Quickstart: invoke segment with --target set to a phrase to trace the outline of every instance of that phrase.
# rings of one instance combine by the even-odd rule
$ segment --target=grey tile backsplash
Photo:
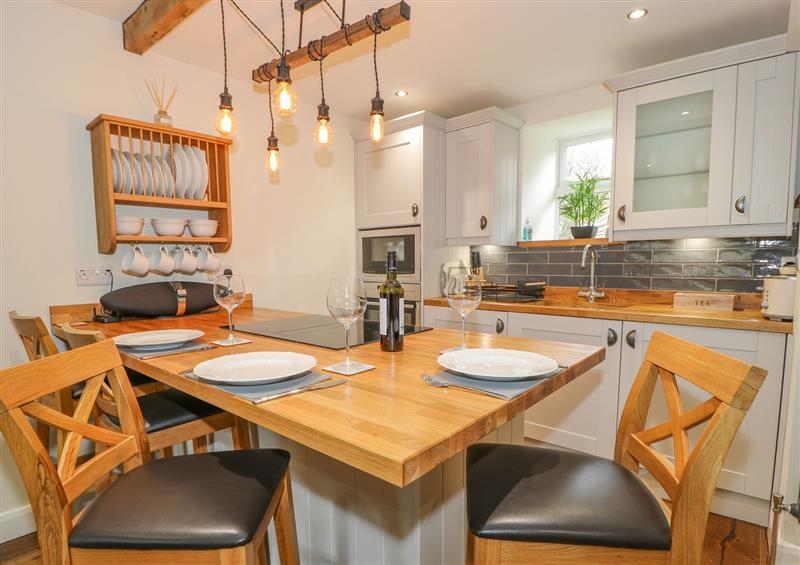
[[[627,242],[623,245],[599,247],[597,271],[599,285],[609,288],[695,291],[740,292],[756,292],[764,276],[778,272],[781,257],[795,255],[796,251],[788,238],[700,238],[696,239]],[[514,283],[518,281],[543,281],[552,286],[578,287],[588,285],[589,267],[581,268],[582,247],[519,248],[515,247],[479,246],[472,248],[481,252],[482,261],[487,279],[500,283]]]

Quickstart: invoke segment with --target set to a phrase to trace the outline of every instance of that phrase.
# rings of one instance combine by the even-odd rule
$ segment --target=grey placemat
[[[269,397],[299,388],[316,384],[329,379],[331,376],[321,373],[310,371],[301,376],[284,381],[274,383],[258,385],[222,385],[206,382],[201,379],[191,371],[186,371],[183,375],[218,389],[250,401],[256,404],[264,401]]]
[[[543,381],[563,371],[565,369],[560,369],[548,375],[536,379],[521,381],[491,381],[481,380],[460,375],[447,371],[442,371],[434,374],[434,377],[440,380],[457,386],[471,389],[480,392],[486,392],[500,395],[509,400],[510,400],[526,392]]]
[[[176,354],[201,351],[212,349],[217,346],[208,343],[194,342],[189,342],[173,348],[145,351],[124,346],[117,346],[119,351],[142,360]]]

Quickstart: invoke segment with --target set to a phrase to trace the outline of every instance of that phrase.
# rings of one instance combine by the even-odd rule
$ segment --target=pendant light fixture
[[[270,172],[275,173],[279,170],[279,152],[278,139],[275,135],[274,128],[274,119],[272,105],[272,94],[271,79],[268,83],[268,102],[270,115],[271,129],[270,135],[267,140],[268,144],[267,149],[267,162]]]
[[[280,0],[281,10],[282,34],[281,56],[277,69],[276,87],[274,103],[279,114],[283,116],[290,116],[295,113],[297,101],[296,96],[291,86],[290,68],[286,61],[285,34],[285,21],[283,0]]]
[[[237,122],[233,113],[232,96],[228,91],[227,76],[227,51],[225,25],[225,17],[223,0],[220,0],[223,46],[224,70],[224,89],[220,96],[219,110],[214,123],[215,128],[222,136],[231,137],[235,134],[237,126]]]
[[[378,73],[377,60],[377,41],[378,35],[383,29],[380,22],[380,9],[372,15],[372,22],[368,15],[365,20],[374,35],[373,52],[373,60],[376,84],[376,95],[371,101],[370,124],[370,137],[373,142],[379,142],[383,139],[384,133],[384,101],[380,94]]]
[[[319,44],[318,51],[315,56],[311,54],[313,43],[309,43],[308,54],[319,61],[319,65],[321,92],[321,102],[318,106],[317,122],[314,132],[314,139],[317,144],[322,147],[328,146],[332,142],[333,134],[333,130],[330,124],[330,110],[325,100],[323,69],[323,61],[324,57],[323,50],[323,39],[319,39]]]

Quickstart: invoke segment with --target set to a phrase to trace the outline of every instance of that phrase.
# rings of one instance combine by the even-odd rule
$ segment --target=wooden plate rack
[[[118,243],[168,243],[211,244],[215,251],[225,251],[229,249],[232,236],[229,169],[229,139],[174,128],[158,124],[101,114],[86,126],[91,136],[98,251],[105,254],[114,253]],[[129,194],[114,192],[112,148],[120,152],[124,150],[134,153],[137,149],[144,153],[170,159],[171,170],[176,170],[170,147],[174,144],[186,145],[198,148],[205,153],[208,170],[208,185],[203,199],[193,199],[151,195]],[[116,205],[135,205],[139,206],[208,211],[208,218],[219,221],[217,233],[212,237],[194,237],[186,235],[175,237],[153,235],[118,235],[116,228]],[[142,179],[146,178],[144,167],[151,166],[142,158],[138,163],[130,162],[131,176],[135,178],[133,167],[139,167]]]

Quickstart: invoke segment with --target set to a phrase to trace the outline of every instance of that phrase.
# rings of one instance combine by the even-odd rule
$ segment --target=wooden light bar
[[[322,41],[318,40],[311,41],[308,47],[303,47],[287,54],[286,60],[292,70],[315,60],[311,58],[309,51],[316,57],[326,55],[348,46],[353,43],[374,36],[366,19],[368,19],[372,25],[373,15],[369,15],[348,26],[346,34],[344,28],[324,37]],[[403,0],[382,10],[379,17],[383,28],[387,29],[393,26],[409,21],[411,16],[411,7]],[[252,71],[252,77],[254,81],[259,83],[268,81],[277,75],[277,69],[280,59],[275,59],[260,66]]]
[[[206,4],[209,0],[144,0],[138,8],[123,23],[123,38],[125,50],[141,55],[150,48],[195,11]]]

